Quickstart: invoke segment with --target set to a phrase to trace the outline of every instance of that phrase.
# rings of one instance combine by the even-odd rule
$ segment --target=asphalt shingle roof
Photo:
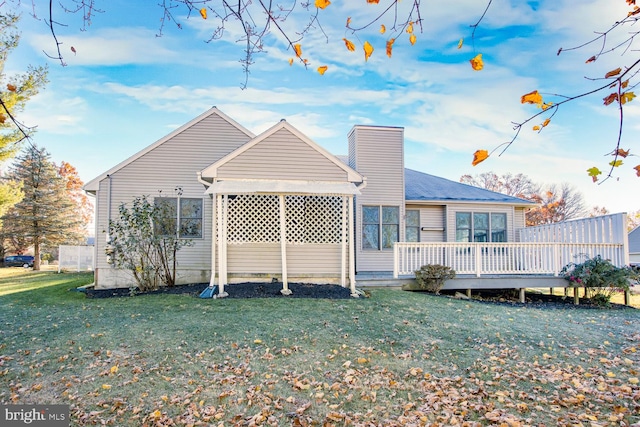
[[[533,202],[484,189],[413,170],[405,168],[405,200],[408,201],[462,201],[518,204],[534,204]]]

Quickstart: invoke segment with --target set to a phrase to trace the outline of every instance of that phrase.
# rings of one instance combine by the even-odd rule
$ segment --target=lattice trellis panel
[[[230,244],[257,243],[276,243],[280,241],[279,204],[279,199],[277,195],[236,195],[228,198],[227,242]]]
[[[285,199],[285,209],[286,239],[288,244],[339,244],[342,240],[343,209],[346,213],[345,201],[339,196],[301,196],[287,195]],[[275,195],[239,195],[228,197],[227,242],[231,244],[258,243],[278,243],[280,239],[280,216],[279,197]]]
[[[321,244],[336,244],[341,242],[342,236],[342,220],[343,202],[342,197],[336,196],[286,196],[285,201],[286,208],[287,242],[294,244],[316,243]]]

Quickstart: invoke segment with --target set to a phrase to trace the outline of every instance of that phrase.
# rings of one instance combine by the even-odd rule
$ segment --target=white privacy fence
[[[451,267],[459,274],[467,274],[476,276],[506,274],[529,275],[557,275],[563,267],[570,263],[579,263],[598,255],[618,266],[628,265],[628,238],[626,232],[626,214],[615,214],[602,217],[584,219],[520,230],[522,242],[504,243],[455,243],[451,242],[433,243],[413,243],[399,242],[394,244],[394,278],[403,275],[411,275],[423,265],[432,264],[439,264]]]
[[[596,217],[565,221],[563,222],[532,227],[527,227],[519,230],[520,242],[536,242],[577,243],[603,243],[624,244],[628,245],[628,235],[626,227],[627,219],[625,213],[619,213]]]
[[[75,246],[67,245],[59,245],[59,254],[58,273],[63,270],[86,271],[90,271],[94,270],[94,246],[92,245]]]

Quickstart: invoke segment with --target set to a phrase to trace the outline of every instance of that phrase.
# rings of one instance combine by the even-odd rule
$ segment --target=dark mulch
[[[519,302],[519,291],[506,289],[494,290],[473,290],[471,300],[483,303],[516,306],[523,306],[547,309],[571,309],[580,308],[601,309],[605,308],[612,309],[634,309],[634,307],[611,303],[608,307],[604,307],[593,302],[590,299],[582,297],[582,291],[580,292],[579,305],[574,305],[573,290],[570,290],[570,295],[566,297],[559,295],[544,294],[536,292],[526,292],[525,297],[525,303]],[[454,297],[456,291],[442,291],[442,295],[446,297]]]
[[[233,284],[225,286],[225,291],[229,294],[227,298],[310,298],[343,299],[351,298],[351,294],[350,289],[338,285],[320,284],[290,283],[289,288],[293,293],[288,296],[284,296],[280,291],[282,288],[282,282],[272,282],[268,283],[243,283]],[[86,289],[85,291],[87,298],[104,298],[140,295],[165,294],[187,294],[196,297],[209,285],[206,282],[200,284],[184,285],[168,287],[163,287],[158,290],[149,292],[132,292],[128,289],[124,288],[99,290],[93,289]]]
[[[287,297],[281,294],[282,282],[258,283],[246,283],[230,284],[225,287],[225,291],[229,294],[227,298],[307,298],[346,299],[351,298],[350,289],[338,285],[320,284],[290,283],[289,288],[293,293]],[[603,307],[591,302],[589,299],[580,298],[580,305],[574,305],[572,294],[566,298],[559,295],[551,295],[534,292],[527,292],[525,297],[526,303],[519,303],[519,291],[507,290],[473,290],[471,301],[490,304],[533,307],[545,309],[566,309],[585,308],[602,309]],[[149,292],[131,292],[128,288],[98,290],[89,288],[85,291],[87,298],[104,298],[143,295],[164,294],[183,294],[198,297],[203,290],[207,288],[207,283],[163,287],[158,290]],[[442,291],[441,296],[450,298],[454,297],[456,291]],[[614,309],[633,308],[621,304],[612,304],[607,308]]]

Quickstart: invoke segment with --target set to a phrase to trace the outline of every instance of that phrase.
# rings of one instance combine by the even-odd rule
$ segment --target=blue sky
[[[76,167],[85,183],[215,105],[257,135],[283,118],[334,154],[347,154],[347,133],[356,123],[405,127],[405,166],[457,181],[464,174],[494,173],[523,173],[539,183],[570,183],[583,193],[587,206],[604,206],[612,212],[640,210],[639,180],[629,163],[616,172],[616,179],[595,186],[585,172],[594,164],[604,169],[617,134],[617,109],[602,105],[602,93],[564,105],[540,135],[527,126],[507,152],[472,168],[472,154],[477,148],[492,149],[513,137],[513,122],[521,121],[537,110],[520,102],[520,96],[537,88],[540,92],[574,95],[588,89],[592,83],[583,77],[602,77],[606,72],[631,61],[631,57],[615,53],[588,65],[584,61],[596,52],[589,48],[556,56],[558,48],[578,45],[604,29],[628,11],[625,0],[597,0],[579,4],[568,0],[526,2],[495,0],[476,34],[475,51],[471,44],[471,28],[487,4],[476,0],[449,2],[423,1],[423,33],[416,27],[417,43],[410,47],[406,34],[399,36],[390,59],[385,54],[385,37],[378,34],[378,24],[356,36],[344,32],[344,23],[349,15],[355,25],[380,12],[385,2],[368,6],[364,0],[335,1],[319,15],[329,41],[317,30],[302,41],[303,56],[311,61],[308,69],[287,60],[294,55],[276,33],[265,39],[266,52],[254,58],[247,89],[240,89],[244,79],[241,63],[243,45],[237,42],[239,29],[230,24],[222,40],[206,43],[217,22],[195,15],[187,19],[184,8],[174,10],[182,29],[168,22],[161,37],[157,37],[162,10],[153,2],[107,0],[97,3],[104,12],[96,14],[85,32],[81,16],[61,13],[55,19],[68,25],[57,29],[67,67],[47,58],[43,52],[55,53],[55,44],[45,23],[31,17],[23,1],[22,43],[9,59],[5,72],[22,72],[28,64],[49,64],[49,86],[29,103],[20,120],[39,127],[33,142],[48,149],[56,162],[66,160]],[[626,105],[623,147],[640,154],[640,101]],[[467,60],[482,52],[486,67],[480,72],[473,71]],[[376,50],[366,63],[359,43],[369,40]],[[284,25],[292,29],[306,21],[307,15],[292,15]],[[357,52],[347,52],[342,41],[345,36],[358,45]],[[47,2],[36,0],[38,16],[45,16]],[[329,67],[324,76],[315,71],[321,64]],[[457,50],[458,39],[465,38],[464,48]]]

